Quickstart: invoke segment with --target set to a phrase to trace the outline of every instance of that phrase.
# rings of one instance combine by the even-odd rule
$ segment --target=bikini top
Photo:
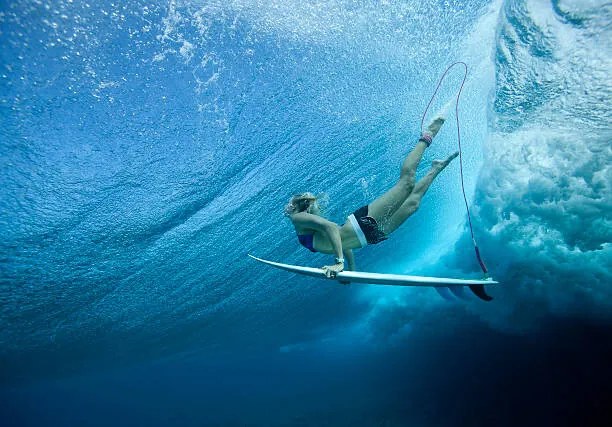
[[[315,248],[314,247],[314,234],[298,234],[297,236],[300,243],[302,245],[308,249],[312,252],[317,252]]]

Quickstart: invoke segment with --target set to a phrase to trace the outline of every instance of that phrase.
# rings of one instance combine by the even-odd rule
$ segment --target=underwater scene
[[[0,0],[0,426],[608,426],[612,416],[612,2],[598,0]],[[315,270],[316,277],[274,268],[248,256]],[[424,286],[394,286],[380,278],[405,280],[408,275],[435,281]],[[489,280],[484,286],[440,286],[439,278]],[[357,272],[377,273],[362,283],[341,278]],[[389,211],[381,217],[375,201]]]

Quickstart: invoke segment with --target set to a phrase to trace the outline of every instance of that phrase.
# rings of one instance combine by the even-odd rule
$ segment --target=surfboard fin
[[[469,285],[470,290],[479,298],[485,301],[491,301],[493,298],[486,293],[484,287],[484,285]]]

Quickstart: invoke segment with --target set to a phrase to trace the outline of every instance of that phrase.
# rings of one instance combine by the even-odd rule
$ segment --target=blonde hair
[[[291,197],[288,203],[284,209],[284,215],[289,216],[296,213],[306,211],[309,209],[312,204],[317,198],[314,194],[309,192],[306,192],[301,194],[297,194]]]

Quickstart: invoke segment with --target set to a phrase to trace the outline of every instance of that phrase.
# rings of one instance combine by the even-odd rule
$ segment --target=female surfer
[[[345,223],[341,226],[322,217],[316,196],[309,192],[293,196],[285,208],[285,215],[290,218],[295,228],[300,243],[311,251],[335,255],[335,264],[323,267],[327,277],[333,277],[344,269],[345,258],[349,269],[354,271],[355,265],[352,250],[364,247],[368,244],[375,244],[384,240],[418,209],[420,201],[435,178],[459,153],[455,152],[445,160],[434,160],[428,173],[416,183],[416,170],[425,150],[429,146],[444,122],[443,118],[437,117],[427,128],[413,149],[403,162],[399,180],[392,188],[371,203],[358,209],[350,215]]]

